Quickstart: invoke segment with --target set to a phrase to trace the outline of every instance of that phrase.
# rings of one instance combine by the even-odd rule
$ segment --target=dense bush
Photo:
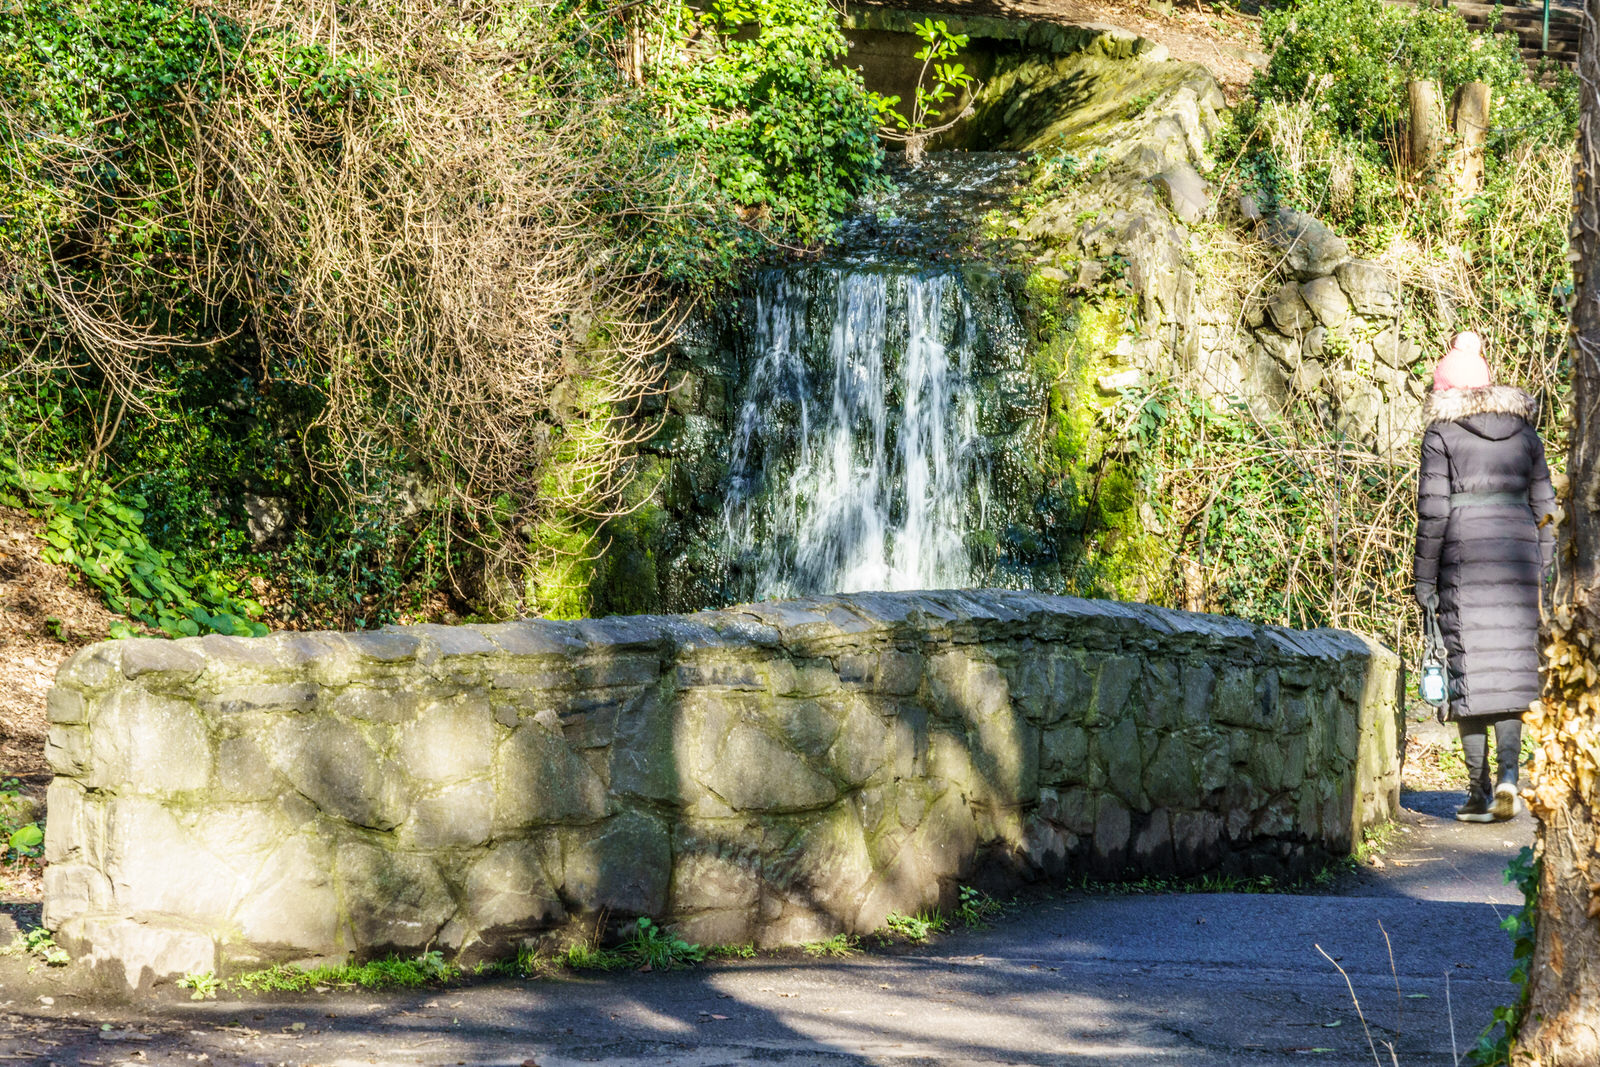
[[[824,0],[719,0],[700,9],[674,2],[646,36],[645,52],[656,59],[645,68],[648,92],[667,118],[674,142],[705,164],[728,197],[809,237],[825,227],[873,179],[882,155],[876,134],[877,119],[857,73],[838,64],[847,47],[835,10]]]
[[[695,14],[686,8],[630,14],[503,0],[466,10],[448,3],[311,12],[303,6],[193,5],[176,0],[23,0],[0,15],[0,442],[32,507],[153,552],[181,612],[160,612],[134,586],[107,593],[154,625],[238,630],[258,608],[204,576],[254,576],[264,607],[281,622],[358,627],[443,609],[448,593],[457,610],[581,612],[595,528],[629,496],[629,449],[646,426],[634,417],[661,373],[657,354],[681,304],[728,282],[761,249],[812,235],[876,172],[877,152],[859,82],[829,64],[843,46],[825,6],[796,0]],[[634,85],[616,60],[630,26],[675,51]],[[251,500],[275,510],[282,528],[246,536]]]
[[[1268,66],[1256,76],[1221,147],[1224,155],[1237,155],[1247,180],[1265,200],[1324,215],[1375,245],[1402,228],[1415,203],[1399,185],[1405,163],[1409,80],[1435,80],[1447,96],[1466,81],[1488,82],[1494,99],[1488,166],[1491,175],[1510,158],[1534,145],[1570,146],[1575,130],[1577,103],[1575,78],[1567,71],[1551,71],[1546,87],[1531,77],[1513,34],[1476,34],[1454,10],[1416,5],[1390,5],[1378,0],[1293,0],[1266,13],[1262,26],[1262,47],[1271,54]]]

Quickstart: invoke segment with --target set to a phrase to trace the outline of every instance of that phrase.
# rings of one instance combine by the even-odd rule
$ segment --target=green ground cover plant
[[[28,817],[31,811],[24,803],[18,778],[11,777],[0,780],[0,839],[4,844],[0,860],[7,864],[39,861],[43,856],[44,830],[37,821]]]
[[[392,956],[359,964],[342,964],[303,969],[281,964],[236,976],[223,983],[222,987],[251,992],[312,992],[321,989],[367,989],[416,988],[455,981],[461,972],[437,950],[429,950],[415,957]]]

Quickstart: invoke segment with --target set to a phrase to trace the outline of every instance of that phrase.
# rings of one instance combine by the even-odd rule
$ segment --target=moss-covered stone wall
[[[1036,879],[1223,871],[1286,874],[1350,850],[1363,827],[1393,814],[1398,796],[1396,661],[1387,651],[1344,631],[1296,632],[1153,608],[997,590],[769,602],[702,614],[333,633],[102,642],[65,665],[50,698],[51,789],[44,919],[61,941],[132,986],[184,973],[437,947],[468,960],[509,954],[525,942],[590,937],[597,923],[650,916],[701,943],[789,944],[880,927],[888,915],[952,901],[965,883],[995,891]]]

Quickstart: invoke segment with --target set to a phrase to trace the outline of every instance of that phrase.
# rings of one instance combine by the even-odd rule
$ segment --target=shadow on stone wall
[[[1216,870],[1286,874],[1348,849],[1362,825],[1389,816],[1398,798],[1396,662],[1385,650],[1341,631],[1298,633],[1161,609],[996,591],[858,595],[761,604],[702,614],[337,634],[102,643],[70,660],[53,691],[46,921],[65,942],[134,984],[172,974],[440,947],[466,962],[508,954],[527,938],[554,944],[650,915],[700,943],[790,944],[879,928],[888,914],[953,903],[963,883],[1001,891],[1027,880]]]

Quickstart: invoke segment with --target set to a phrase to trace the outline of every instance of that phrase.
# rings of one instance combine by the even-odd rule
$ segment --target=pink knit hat
[[[1464,331],[1455,335],[1448,353],[1435,365],[1433,385],[1435,390],[1485,387],[1491,384],[1491,374],[1482,353],[1482,339],[1475,331]]]

